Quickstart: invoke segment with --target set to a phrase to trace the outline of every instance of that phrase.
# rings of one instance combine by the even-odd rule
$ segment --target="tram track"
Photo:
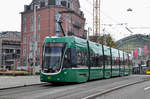
[[[10,89],[0,90],[0,99],[1,99],[1,97],[5,99],[5,98],[7,99],[8,98],[9,99],[10,97],[14,99],[71,99],[69,98],[76,99],[80,99],[85,97],[88,96],[92,95],[99,92],[104,92],[104,90],[111,89],[114,87],[121,86],[123,84],[139,81],[147,80],[147,77],[141,77],[131,76],[127,76],[125,77],[121,77],[110,79],[99,80],[93,81],[88,82],[79,84],[59,85],[55,85],[47,83],[39,85],[29,86],[17,88]]]

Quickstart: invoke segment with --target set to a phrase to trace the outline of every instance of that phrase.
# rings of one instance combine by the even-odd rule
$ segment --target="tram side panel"
[[[111,52],[112,56],[112,76],[119,76],[120,75],[119,72],[120,67],[119,64],[119,54],[117,49],[111,48],[112,52],[111,50],[112,54]]]
[[[110,47],[104,46],[103,45],[104,49],[104,58],[105,68],[103,69],[104,73],[104,78],[110,78],[111,76],[111,71],[112,73],[111,68],[111,58]]]
[[[95,42],[89,42],[89,55],[90,53],[89,57],[90,55],[89,59],[90,63],[89,65],[89,69],[90,75],[89,80],[99,79],[103,78],[103,58],[102,45],[94,43]]]

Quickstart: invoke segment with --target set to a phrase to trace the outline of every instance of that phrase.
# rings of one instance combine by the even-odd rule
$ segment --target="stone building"
[[[6,68],[10,70],[11,70],[13,69],[15,64],[14,63],[16,58],[17,60],[20,56],[21,39],[21,33],[16,31],[7,31],[5,32],[1,32],[0,35],[0,68]]]
[[[38,67],[41,63],[42,49],[42,45],[44,40],[46,36],[60,36],[69,35],[67,36],[74,35],[83,38],[87,37],[86,36],[86,34],[84,31],[85,20],[83,12],[80,9],[80,5],[79,0],[33,0],[30,5],[25,5],[24,11],[21,14],[22,17],[20,18],[22,19],[21,30],[22,35],[21,38],[22,45],[21,46],[21,57],[23,61],[22,60],[24,66],[32,66],[33,64],[33,55],[35,47],[34,46],[35,42],[34,38],[36,37],[36,42],[37,40],[36,46],[37,44],[36,51],[36,65],[38,65]],[[62,26],[63,30],[62,32],[61,26]],[[62,25],[60,26],[60,21]],[[36,30],[36,33],[33,32]],[[64,30],[64,34],[63,32]]]

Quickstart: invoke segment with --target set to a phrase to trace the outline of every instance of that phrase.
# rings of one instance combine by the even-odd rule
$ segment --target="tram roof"
[[[44,41],[45,42],[64,42],[70,45],[71,46],[73,44],[75,44],[75,46],[82,47],[86,47],[87,45],[86,46],[87,42],[86,44],[87,41],[85,39],[79,38],[75,36],[66,36],[62,37],[46,37]],[[100,51],[101,48],[102,50],[102,45],[94,42],[89,41],[90,50],[98,54],[103,52]],[[110,47],[104,45],[105,54],[108,55],[110,54]],[[113,54],[114,52],[115,56],[118,54],[118,49],[112,48],[111,47]],[[123,57],[123,53],[128,54],[124,52],[120,50],[119,49],[120,57]]]
[[[46,37],[44,42],[62,42],[66,43],[71,46],[73,44],[75,44],[77,46],[86,46],[86,40],[73,36],[66,36],[62,37]]]

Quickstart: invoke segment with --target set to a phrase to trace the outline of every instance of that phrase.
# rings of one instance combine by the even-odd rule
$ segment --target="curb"
[[[146,81],[149,81],[150,79],[145,79],[141,81],[135,81],[137,82],[130,83],[116,87],[109,89],[104,90],[101,92],[91,95],[88,96],[81,99],[93,99],[99,96],[101,96],[105,94],[109,93],[116,90],[126,87],[136,84],[142,83]]]
[[[35,84],[23,85],[11,87],[4,88],[0,88],[0,90],[12,89],[24,87],[33,86],[46,84],[44,83],[38,83],[40,84]]]

